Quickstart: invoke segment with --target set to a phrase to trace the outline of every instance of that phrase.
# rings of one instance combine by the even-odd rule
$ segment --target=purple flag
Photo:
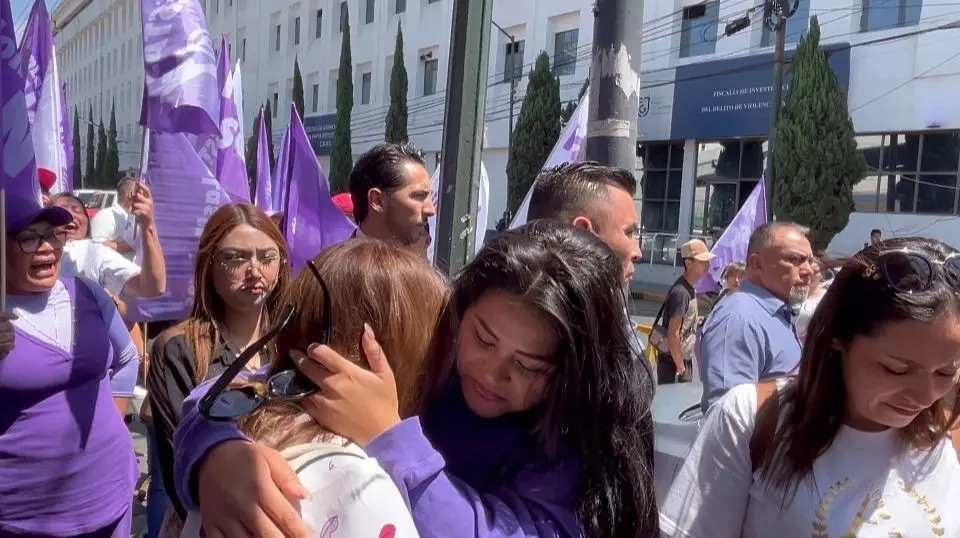
[[[259,120],[257,152],[256,195],[255,204],[257,208],[265,212],[270,212],[278,210],[273,204],[272,187],[272,181],[269,156],[269,150],[266,129],[266,123],[263,118],[264,110],[261,105]]]
[[[220,134],[217,145],[216,176],[234,203],[250,203],[250,193],[244,156],[244,136],[242,130],[242,120],[239,116],[239,108],[235,98],[240,94],[235,90],[237,81],[230,69],[230,57],[228,44],[225,35],[221,43],[218,65],[218,77],[220,92]]]
[[[73,142],[69,112],[67,102],[67,90],[66,83],[61,84],[60,136],[65,158],[64,163],[64,176],[65,192],[72,192],[74,189],[74,179],[73,175],[74,169],[73,165],[75,148],[73,146]]]
[[[140,123],[153,131],[186,133],[215,137],[219,135],[220,95],[217,82],[217,62],[202,9],[197,0],[141,0],[142,26],[145,78],[145,94]]]
[[[0,140],[2,140],[2,155],[0,155],[0,187],[6,191],[8,208],[11,204],[35,204],[38,208],[42,206],[39,183],[37,177],[34,151],[20,71],[20,57],[17,51],[10,0],[0,0]]]
[[[733,219],[713,246],[711,252],[717,256],[710,262],[710,271],[697,282],[695,288],[699,293],[714,292],[723,270],[729,264],[735,262],[745,263],[747,254],[749,239],[754,230],[767,222],[765,180],[759,181]]]
[[[44,169],[57,179],[51,189],[52,193],[66,192],[70,190],[69,178],[72,173],[64,136],[70,139],[69,125],[65,135],[63,131],[67,113],[55,55],[52,23],[43,0],[36,0],[25,28],[19,51],[20,59],[20,76],[24,84],[24,92],[35,151],[36,166],[40,169]]]
[[[273,173],[272,192],[272,203],[274,211],[285,211],[290,185],[290,178],[289,169],[290,169],[291,145],[290,134],[292,126],[292,122],[284,133],[276,159],[276,165]],[[271,132],[266,135],[272,136]]]
[[[223,205],[229,203],[229,197],[183,134],[158,133],[147,130],[147,161],[144,173],[150,185],[154,199],[156,225],[166,263],[167,292],[159,298],[132,301],[131,320],[140,321],[181,320],[189,316],[194,300],[193,276],[200,237],[210,215]]]
[[[339,210],[330,197],[327,180],[320,166],[295,107],[291,104],[291,118],[288,130],[290,145],[289,168],[277,170],[289,177],[289,196],[286,208],[286,237],[291,253],[293,271],[299,271],[314,257],[324,249],[353,237],[356,229],[353,223]]]

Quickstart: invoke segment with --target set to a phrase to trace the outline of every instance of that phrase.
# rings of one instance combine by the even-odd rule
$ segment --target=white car
[[[658,505],[662,502],[669,488],[697,435],[701,425],[703,416],[700,406],[703,386],[699,383],[679,383],[658,386],[652,407],[655,430],[654,478]]]

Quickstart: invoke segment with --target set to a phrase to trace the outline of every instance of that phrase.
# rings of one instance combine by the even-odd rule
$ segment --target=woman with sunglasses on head
[[[59,228],[71,220],[70,213],[59,207],[41,207],[39,196],[22,195],[6,190],[6,308],[9,313],[0,314],[0,436],[0,536],[63,537],[130,537],[131,499],[139,473],[132,440],[122,418],[134,391],[140,358],[112,301],[97,283],[78,277],[61,277],[60,266],[66,236]]]
[[[182,521],[187,513],[176,494],[173,479],[173,434],[179,422],[182,402],[193,388],[208,378],[219,376],[243,351],[269,328],[290,278],[286,243],[277,228],[263,212],[248,204],[232,204],[221,207],[211,215],[201,235],[195,266],[194,280],[196,289],[191,317],[161,334],[153,345],[150,368],[147,374],[148,401],[153,421],[152,435],[156,450],[150,457],[155,463],[151,479],[163,484],[173,510],[174,522]],[[247,365],[254,371],[272,359],[272,348],[267,347]],[[162,506],[151,515],[155,522]],[[155,476],[158,468],[161,476]]]
[[[397,404],[397,383],[387,360],[368,360],[384,354],[373,337],[359,338],[372,370],[363,370],[327,346],[310,346],[308,357],[294,352],[300,370],[320,388],[300,404],[318,423],[360,445],[391,476],[409,504],[420,536],[441,538],[572,537],[604,538],[657,536],[657,523],[652,471],[653,423],[642,388],[643,367],[633,359],[622,290],[622,269],[612,251],[594,235],[562,223],[538,221],[492,238],[456,279],[452,299],[439,325],[434,349],[425,370],[425,384],[415,416],[404,416]],[[184,421],[177,433],[177,480],[183,494],[192,504],[198,496],[205,523],[254,536],[311,536],[284,499],[305,496],[293,472],[272,451],[241,440],[232,424],[205,420],[196,407],[204,393],[203,386],[184,402]]]
[[[115,297],[125,299],[136,297],[155,297],[164,293],[166,286],[165,262],[153,219],[153,201],[148,188],[144,184],[141,188],[142,193],[135,197],[133,209],[138,216],[139,232],[143,242],[142,257],[143,263],[142,267],[129,260],[115,250],[93,241],[90,235],[90,221],[85,204],[73,194],[61,193],[53,197],[53,204],[70,212],[72,219],[60,228],[66,233],[67,243],[64,248],[63,271],[65,275],[86,277],[99,283]]]
[[[414,414],[423,364],[430,350],[431,339],[449,292],[444,278],[414,253],[374,239],[355,239],[328,248],[292,283],[284,304],[295,306],[296,316],[277,336],[277,357],[266,374],[241,388],[226,389],[227,395],[213,388],[203,401],[230,402],[229,407],[214,403],[206,413],[221,419],[240,418],[240,430],[262,445],[280,450],[312,497],[297,506],[306,523],[321,536],[416,537],[417,533],[409,511],[399,491],[384,470],[357,445],[325,429],[307,415],[302,406],[303,397],[317,388],[299,373],[291,356],[296,350],[308,348],[320,335],[320,343],[338,351],[348,360],[363,367],[377,358],[364,358],[356,336],[375,334],[394,371],[398,409],[402,416]],[[200,513],[193,513],[181,538],[199,537]],[[203,528],[207,536],[219,532],[231,537],[243,532],[238,521],[235,528]],[[218,382],[218,389],[231,382],[229,370]],[[255,390],[265,384],[268,391]]]
[[[812,318],[797,378],[735,387],[713,406],[663,505],[660,524],[668,535],[691,537],[769,537],[774,532],[782,536],[960,536],[960,514],[954,509],[960,500],[960,468],[956,428],[959,409],[953,399],[960,364],[960,259],[956,250],[929,238],[902,238],[868,246],[843,266]]]

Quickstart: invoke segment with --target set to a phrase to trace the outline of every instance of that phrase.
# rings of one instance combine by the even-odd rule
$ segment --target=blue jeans
[[[170,502],[164,487],[159,458],[157,454],[157,444],[156,431],[153,426],[148,426],[148,466],[150,481],[148,492],[146,512],[147,512],[147,538],[157,538],[164,520],[164,517],[169,506]]]

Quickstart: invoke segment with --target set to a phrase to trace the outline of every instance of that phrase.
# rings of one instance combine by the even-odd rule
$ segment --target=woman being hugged
[[[774,531],[784,536],[957,536],[960,532],[960,515],[953,509],[960,500],[960,467],[953,433],[959,417],[954,398],[960,364],[960,252],[937,241],[923,238],[902,238],[867,247],[844,265],[812,317],[797,378],[735,387],[712,408],[663,505],[660,524],[667,535],[691,537],[767,537]]]
[[[304,409],[319,423],[363,447],[392,478],[409,505],[419,534],[426,537],[642,537],[658,535],[652,471],[653,422],[641,390],[642,367],[632,356],[623,299],[621,266],[609,248],[591,233],[563,224],[540,220],[492,239],[458,277],[450,303],[438,328],[436,345],[426,366],[425,386],[415,416],[405,417],[398,404],[396,377],[376,340],[365,336],[362,345],[372,370],[366,371],[327,346],[312,346],[307,355],[297,354],[298,368],[319,386],[319,393],[303,400]],[[205,522],[220,530],[239,523],[254,535],[275,534],[280,527],[286,536],[310,536],[294,513],[282,506],[278,488],[291,496],[302,495],[290,471],[270,451],[239,440],[231,425],[202,420],[194,408],[197,391],[185,403],[185,419],[177,433],[179,485],[193,497],[198,493]],[[255,505],[260,509],[241,513],[240,507]]]

